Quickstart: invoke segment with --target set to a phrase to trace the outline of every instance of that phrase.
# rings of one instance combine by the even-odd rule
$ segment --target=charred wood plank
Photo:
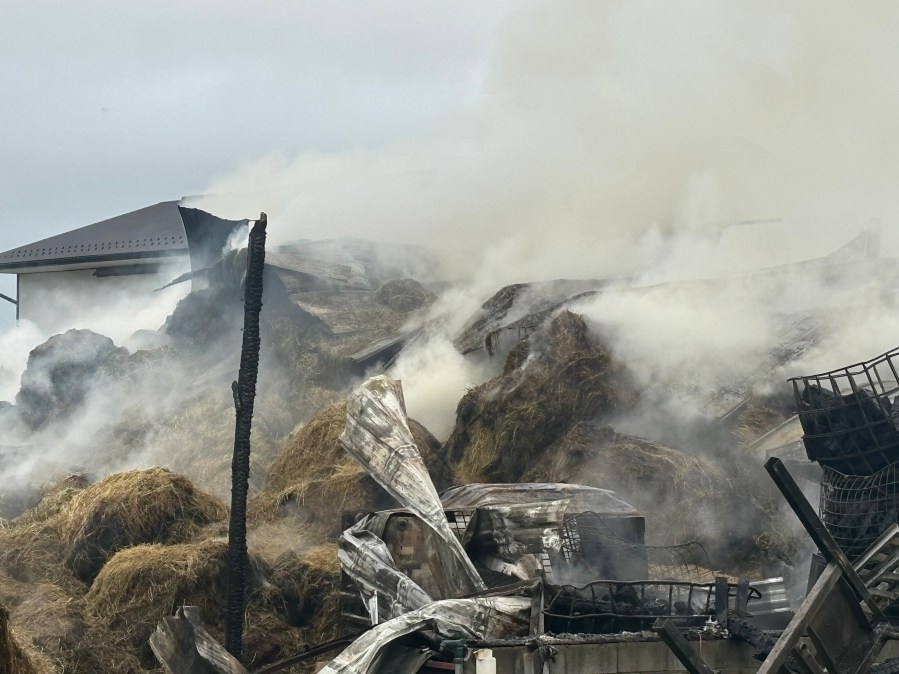
[[[835,563],[860,601],[864,603],[871,613],[874,622],[883,622],[885,617],[869,591],[844,553],[813,509],[781,460],[772,456],[765,464],[766,469],[825,559]]]
[[[214,639],[201,624],[198,607],[188,606],[180,608],[176,615],[163,618],[158,624],[156,630],[149,640],[151,649],[167,674],[247,674],[247,670]]]
[[[707,665],[696,652],[670,619],[658,619],[653,626],[653,629],[674,654],[690,674],[718,674],[718,672]]]

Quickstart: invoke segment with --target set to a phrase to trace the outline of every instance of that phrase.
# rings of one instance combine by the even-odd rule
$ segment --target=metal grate
[[[716,584],[667,581],[595,581],[582,586],[566,585],[547,585],[543,612],[546,620],[546,631],[552,633],[590,633],[595,634],[648,629],[660,617],[672,617],[682,625],[699,625],[718,613],[715,606]],[[728,607],[734,607],[738,596],[738,585],[727,584]],[[749,588],[749,599],[758,599],[761,595],[757,589]]]
[[[471,520],[471,512],[459,511],[446,511],[447,519],[451,530],[461,542],[464,536],[464,535],[467,530]]]
[[[650,546],[627,538],[614,530],[609,521],[591,512],[586,512],[566,517],[563,521],[561,556],[568,564],[582,564],[593,567],[601,555],[603,559],[602,570],[608,573],[605,578],[653,579],[701,583],[713,581],[714,575],[710,570],[711,565],[706,551],[700,543],[693,542],[672,546]],[[642,571],[635,578],[633,574],[638,570]]]
[[[825,466],[821,484],[820,509],[821,519],[835,540],[852,561],[868,549],[889,525],[899,521],[899,471],[896,464],[892,464],[871,475],[846,475]]]
[[[789,379],[793,386],[794,396],[804,434],[804,442],[809,459],[846,474],[870,475],[899,460],[899,403],[896,398],[899,393],[899,347],[871,360],[820,374]]]

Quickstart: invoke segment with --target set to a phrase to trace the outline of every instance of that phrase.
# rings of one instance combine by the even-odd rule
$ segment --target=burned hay
[[[584,320],[578,315],[564,311],[524,342],[513,348],[509,354],[502,374],[467,392],[458,405],[456,425],[445,446],[457,482],[515,482],[577,423],[601,420],[633,405],[636,397],[622,366],[613,357],[607,348],[590,336]]]
[[[70,674],[120,674],[124,672],[141,672],[142,668],[133,652],[109,643],[107,631],[100,623],[85,612],[85,603],[83,597],[73,596],[54,585],[45,583],[32,586],[29,595],[12,612],[12,623],[19,633],[28,635],[31,643],[57,666],[54,670]]]
[[[50,661],[38,651],[29,645],[26,640],[17,635],[10,624],[9,613],[5,607],[0,606],[0,674],[53,674],[55,669]]]
[[[607,426],[596,427],[589,424],[577,424],[547,450],[541,458],[527,470],[523,478],[528,481],[573,482],[612,490],[642,512],[647,520],[647,542],[657,545],[675,545],[701,538],[703,527],[702,509],[715,503],[728,488],[729,480],[716,466],[684,451],[655,444],[640,438],[619,434]]]
[[[285,621],[291,625],[304,628],[310,643],[319,643],[335,638],[338,633],[340,593],[340,568],[337,557],[337,546],[333,544],[323,544],[298,553],[290,551],[282,554],[272,563],[270,581],[278,590],[278,601],[282,603],[279,608]]]
[[[316,522],[333,534],[340,531],[340,512],[348,510],[365,510],[391,507],[395,505],[391,497],[352,459],[348,457],[338,440],[346,425],[346,402],[340,402],[326,408],[288,438],[281,451],[269,467],[268,476],[264,490],[252,503],[251,512],[260,521],[269,521],[275,518],[287,517]],[[448,483],[449,468],[440,450],[439,442],[419,423],[410,419],[409,425],[417,445],[437,484],[442,487]]]
[[[375,301],[397,312],[410,312],[422,309],[430,305],[436,300],[436,296],[429,292],[416,280],[409,278],[391,280],[384,283],[375,291],[374,296]]]
[[[220,540],[207,540],[199,543],[168,545],[141,545],[119,551],[103,567],[85,598],[87,614],[107,631],[106,645],[135,653],[144,667],[151,668],[156,664],[147,642],[159,620],[183,605],[198,605],[203,622],[216,639],[223,640],[227,575],[227,544]],[[279,568],[277,563],[272,567],[251,551],[243,651],[243,661],[254,668],[300,652],[311,643],[308,636],[314,632],[294,624],[288,619],[286,607],[291,602],[294,592],[285,574],[293,567]],[[306,562],[301,562],[302,573],[298,578],[303,596],[309,598],[328,589],[328,585],[317,582],[318,588],[308,585],[307,576],[312,567]],[[308,576],[311,581],[320,581],[321,576]]]
[[[758,573],[769,556],[790,563],[797,553],[797,538],[784,523],[776,491],[749,458],[733,452],[726,452],[717,457],[697,455],[687,451],[657,444],[644,439],[618,433],[608,426],[578,424],[549,449],[524,475],[524,480],[573,482],[613,490],[646,516],[646,539],[648,544],[665,546],[697,541],[702,544],[716,566],[737,572]]]
[[[195,488],[189,479],[163,468],[152,468],[114,474],[76,495],[60,516],[60,528],[65,544],[65,562],[77,577],[87,582],[92,580],[113,553],[123,548],[144,543],[171,543],[188,541],[196,533],[199,527],[224,518],[228,514],[225,506],[217,499]]]

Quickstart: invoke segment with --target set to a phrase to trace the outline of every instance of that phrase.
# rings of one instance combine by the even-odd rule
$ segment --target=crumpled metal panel
[[[516,504],[541,504],[557,501],[566,501],[567,509],[573,512],[584,512],[589,511],[602,514],[628,516],[637,516],[641,514],[629,504],[622,500],[611,490],[566,483],[484,483],[452,487],[444,491],[441,496],[443,508],[447,510],[476,508],[494,505],[505,506]]]
[[[365,467],[375,480],[399,502],[431,527],[442,543],[437,550],[440,564],[445,570],[451,586],[447,589],[449,596],[456,597],[484,590],[485,586],[461,544],[452,532],[445,515],[443,506],[409,429],[401,387],[398,381],[382,375],[370,379],[356,390],[347,405],[347,424],[340,441],[345,450]]]
[[[562,549],[562,527],[567,517],[586,512],[596,514],[598,523],[606,523],[610,532],[636,543],[642,543],[645,524],[644,518],[631,506],[617,497],[612,491],[578,485],[547,483],[529,483],[525,484],[477,484],[451,488],[442,494],[443,506],[448,511],[472,512],[471,521],[465,535],[467,548],[475,551],[489,568],[517,577],[529,567],[533,569],[533,562],[526,556]],[[499,561],[521,568],[499,568]]]
[[[383,541],[373,533],[365,529],[367,518],[343,532],[339,542],[338,558],[342,568],[353,580],[361,592],[373,624],[389,620],[403,614],[423,607],[433,602],[433,598],[406,575],[398,570],[390,553]],[[371,603],[377,601],[376,607]]]
[[[520,637],[525,637],[529,633],[532,599],[519,597],[491,597],[482,598],[442,600],[378,625],[364,634],[321,670],[321,674],[374,674],[380,671],[379,665],[392,666],[382,658],[389,646],[398,639],[416,631],[427,637],[437,646],[442,639],[460,637],[476,640],[485,640]]]

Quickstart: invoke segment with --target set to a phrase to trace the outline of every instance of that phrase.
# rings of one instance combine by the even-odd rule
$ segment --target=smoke
[[[391,371],[391,376],[402,381],[408,415],[417,420],[442,441],[448,437],[453,427],[456,404],[466,390],[489,378],[493,371],[490,363],[468,358],[460,354],[444,332],[440,331],[432,337],[416,341],[403,351],[395,366]]]
[[[496,34],[496,52],[476,102],[428,134],[349,150],[260,157],[211,181],[206,207],[227,215],[264,206],[278,224],[271,234],[277,239],[342,235],[427,243],[439,249],[461,275],[490,264],[497,285],[526,278],[621,276],[645,265],[638,243],[646,231],[714,232],[724,223],[760,218],[780,218],[774,237],[755,246],[763,256],[779,249],[782,237],[801,241],[807,252],[851,235],[876,215],[891,223],[898,211],[889,180],[899,166],[899,141],[891,131],[899,94],[888,65],[899,55],[893,36],[899,13],[890,3],[876,3],[866,12],[808,2],[788,3],[687,2],[667,5],[639,2],[540,3],[521,11]]]
[[[200,205],[228,217],[263,208],[273,217],[272,240],[341,235],[426,244],[438,250],[451,274],[468,282],[451,300],[457,322],[505,283],[563,278],[629,278],[638,287],[695,279],[714,279],[826,255],[880,218],[884,224],[883,251],[899,252],[898,208],[890,181],[899,166],[899,141],[892,132],[899,96],[889,65],[899,54],[893,35],[899,23],[899,8],[877,1],[865,12],[807,2],[714,3],[591,2],[529,3],[497,30],[488,75],[462,106],[429,132],[340,151],[265,155],[212,179]],[[713,392],[734,381],[764,387],[758,368],[766,362],[780,379],[810,366],[862,358],[881,350],[889,331],[874,311],[862,340],[828,334],[794,367],[764,358],[790,328],[787,317],[801,308],[838,304],[821,294],[836,289],[817,270],[788,279],[686,285],[642,292],[609,292],[583,310],[604,330],[616,333],[615,345],[645,383],[690,378],[694,388]],[[460,389],[482,372],[465,373],[447,356],[446,344],[458,331],[448,325],[429,350],[422,341],[397,366],[413,389],[427,385],[428,410],[419,410],[436,428],[445,428]],[[711,394],[680,401],[695,414],[706,413]]]
[[[0,333],[0,401],[11,401],[18,390],[21,376],[25,369],[27,362],[28,354],[33,347],[41,342],[45,337],[44,333],[35,325],[29,321],[23,319],[15,326]]]
[[[748,394],[774,391],[790,375],[826,369],[873,356],[893,346],[898,327],[893,275],[867,257],[846,253],[835,262],[853,262],[841,270],[824,263],[759,272],[753,270],[826,256],[879,218],[883,224],[883,252],[899,251],[899,201],[891,182],[899,167],[899,138],[892,132],[899,106],[899,88],[891,65],[898,55],[899,8],[888,2],[870,2],[864,10],[809,2],[594,2],[529,3],[497,31],[488,76],[433,128],[390,140],[336,150],[264,155],[215,176],[195,205],[225,218],[263,211],[269,213],[271,245],[299,239],[350,237],[425,245],[437,251],[450,276],[463,281],[442,295],[428,317],[428,331],[402,354],[391,373],[404,381],[409,413],[444,438],[461,393],[490,376],[499,364],[460,357],[451,341],[484,300],[506,283],[564,278],[625,279],[575,306],[628,366],[646,394],[634,417],[619,420],[618,429],[682,446],[697,438],[678,431],[692,419],[715,418]],[[98,396],[75,426],[83,439],[102,426],[115,395]],[[150,397],[181,388],[175,376],[159,378],[146,389]],[[813,338],[797,341],[809,316],[816,318]],[[536,298],[525,298],[511,313],[524,315]]]

